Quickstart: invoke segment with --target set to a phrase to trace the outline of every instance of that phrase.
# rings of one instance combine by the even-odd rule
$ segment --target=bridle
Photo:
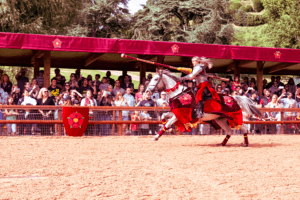
[[[150,89],[151,93],[154,89],[155,91],[155,89],[160,82],[162,78],[163,74],[163,71],[161,70],[158,71],[159,75],[159,78],[155,85],[148,85],[148,87],[149,89],[149,86],[153,86],[153,89]],[[165,85],[163,81],[164,86],[165,88]]]

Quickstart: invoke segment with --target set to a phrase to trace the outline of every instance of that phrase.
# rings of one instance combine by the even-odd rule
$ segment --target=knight
[[[192,58],[193,69],[192,73],[181,78],[181,82],[183,82],[187,80],[191,80],[195,79],[198,90],[196,95],[196,99],[192,115],[193,118],[202,118],[203,116],[203,109],[205,101],[209,100],[210,99],[215,99],[221,101],[219,96],[217,92],[213,89],[208,81],[206,71],[207,69],[211,69],[213,65],[212,64],[211,60],[204,57],[200,57],[196,56]]]

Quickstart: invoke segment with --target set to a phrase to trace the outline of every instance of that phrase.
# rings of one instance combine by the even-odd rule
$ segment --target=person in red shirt
[[[259,104],[260,104],[263,109],[270,101],[271,103],[271,94],[272,94],[270,90],[268,90],[270,89],[266,90],[265,95],[266,96],[262,97]]]

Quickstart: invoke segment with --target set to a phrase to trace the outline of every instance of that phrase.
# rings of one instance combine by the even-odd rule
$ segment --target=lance
[[[126,55],[127,54],[121,54],[122,59],[123,58],[127,58],[142,62],[155,65],[163,67],[170,69],[176,70],[182,72],[186,74],[190,74],[192,71],[192,69],[190,68],[178,67],[174,67],[172,66],[159,63],[158,63],[151,61],[138,58]],[[216,76],[210,75],[208,75],[206,76],[214,79],[217,79],[228,82],[229,80],[230,79],[223,78]]]

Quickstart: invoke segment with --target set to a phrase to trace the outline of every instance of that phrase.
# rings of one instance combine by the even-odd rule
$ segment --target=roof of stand
[[[256,74],[256,61],[264,61],[264,74],[272,73],[273,74],[300,74],[300,50],[296,49],[292,49],[236,46],[228,45],[197,44],[189,43],[148,41],[134,40],[93,38],[83,37],[76,37],[49,35],[22,34],[18,33],[8,33],[0,32],[0,65],[13,66],[32,66],[32,59],[35,55],[38,59],[42,59],[43,51],[51,51],[51,68],[68,68],[121,70],[134,71],[139,71],[135,61],[130,59],[125,59],[120,56],[123,53],[136,57],[154,61],[158,60],[158,56],[165,56],[163,63],[168,65],[179,66],[189,66],[190,58],[194,56],[202,56],[210,58],[214,61],[214,67],[208,72],[221,73],[226,73],[231,72],[234,68],[233,63],[238,62],[241,69],[242,74],[248,73],[251,74]],[[155,66],[147,65],[147,71],[151,71],[155,70]],[[43,61],[41,60],[40,66],[43,66]],[[176,45],[178,52],[174,51]]]

